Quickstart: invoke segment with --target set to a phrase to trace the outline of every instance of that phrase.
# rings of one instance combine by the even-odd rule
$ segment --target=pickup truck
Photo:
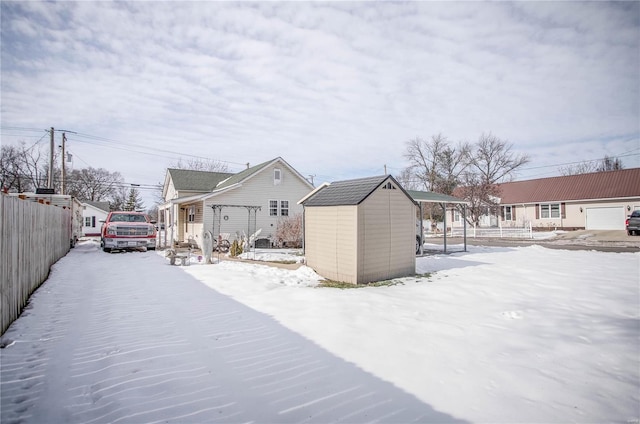
[[[124,211],[111,211],[103,222],[101,230],[101,246],[104,252],[110,252],[113,250],[123,250],[145,248],[148,250],[154,250],[156,246],[156,233],[155,222],[150,220],[146,214],[138,212]]]
[[[627,218],[626,223],[626,230],[628,235],[636,235],[640,234],[640,210],[634,210],[631,215]]]

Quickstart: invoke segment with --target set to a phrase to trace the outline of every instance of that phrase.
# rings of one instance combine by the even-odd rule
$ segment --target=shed
[[[318,188],[301,201],[304,206],[304,240],[307,265],[327,279],[356,284],[414,275],[415,269],[416,203],[391,175],[380,176],[335,182]]]

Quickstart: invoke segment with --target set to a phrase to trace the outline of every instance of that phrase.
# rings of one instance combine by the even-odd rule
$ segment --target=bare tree
[[[460,190],[464,199],[470,202],[469,214],[472,223],[479,224],[480,217],[488,211],[495,211],[499,203],[500,191],[498,184],[512,179],[517,169],[529,162],[530,158],[526,155],[512,152],[513,145],[490,134],[482,134],[477,143],[469,150],[468,155],[469,168],[465,171],[463,184]]]
[[[407,190],[420,190],[419,184],[416,177],[413,173],[411,167],[407,167],[401,171],[399,175],[396,176],[396,180]]]
[[[605,156],[602,160],[581,162],[576,164],[568,165],[558,168],[559,173],[564,176],[574,175],[598,172],[604,172],[624,169],[624,166],[620,158]]]
[[[0,184],[3,190],[10,191],[21,192],[30,191],[33,186],[31,182],[24,173],[20,149],[15,146],[2,146],[0,156]]]
[[[117,194],[118,188],[124,184],[124,180],[119,172],[110,172],[103,168],[94,169],[96,168],[89,167],[78,170],[74,170],[66,177],[66,193],[76,197],[81,200],[98,201],[105,201],[111,199]]]
[[[610,157],[606,155],[602,160],[601,164],[597,168],[597,172],[604,172],[616,170],[620,170],[624,168],[622,162],[619,158]]]
[[[597,163],[592,161],[586,161],[576,164],[568,165],[558,168],[559,173],[564,176],[583,174],[589,173],[596,172],[598,167]]]
[[[302,245],[303,234],[302,221],[302,214],[297,214],[290,216],[281,218],[278,222],[276,230],[276,237],[279,243],[288,247],[301,247]]]
[[[478,225],[482,216],[496,210],[497,208],[500,191],[497,185],[483,182],[481,175],[475,172],[465,172],[462,178],[461,184],[457,191],[458,196],[470,202],[466,209],[466,220],[472,224]]]
[[[128,188],[123,185],[119,185],[114,188],[113,192],[109,201],[111,210],[124,210],[126,206],[128,198],[129,193]]]
[[[418,137],[407,142],[406,147],[405,158],[409,160],[411,172],[422,184],[424,190],[433,192],[438,178],[438,170],[439,162],[442,150],[447,146],[448,142],[446,138],[440,134],[432,136],[428,141]]]
[[[513,145],[489,133],[481,135],[477,143],[473,146],[468,155],[470,168],[480,176],[480,182],[488,184],[495,184],[512,179],[516,170],[530,161],[529,156],[524,154],[519,155],[512,152]]]
[[[445,146],[440,153],[438,163],[438,173],[434,189],[435,192],[449,195],[452,195],[455,188],[459,185],[462,176],[469,164],[468,159],[469,153],[471,148],[468,143],[461,142],[455,147]]]
[[[417,180],[424,190],[451,195],[458,184],[462,174],[468,166],[468,160],[470,148],[468,143],[459,143],[454,147],[448,139],[440,133],[427,140],[416,138],[407,142],[407,149],[405,155],[410,164],[406,171],[414,181]],[[429,204],[424,211],[426,217],[428,217],[435,226],[435,220],[441,220],[443,212],[439,206],[434,204]]]
[[[183,160],[182,157],[168,168],[184,169],[200,171],[219,172],[230,172],[227,164],[222,162],[210,159],[200,159],[194,158]]]
[[[39,187],[45,187],[47,182],[48,164],[43,158],[39,146],[31,146],[28,149],[23,141],[19,146],[2,146],[0,156],[0,183],[3,189],[15,192],[23,192],[34,191]]]

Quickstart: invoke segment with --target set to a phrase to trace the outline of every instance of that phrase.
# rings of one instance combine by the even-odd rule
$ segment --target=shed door
[[[625,220],[624,207],[595,207],[595,208],[586,208],[586,229],[591,230],[625,230]]]

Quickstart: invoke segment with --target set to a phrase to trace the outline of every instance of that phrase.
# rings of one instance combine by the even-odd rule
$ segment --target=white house
[[[188,242],[201,246],[203,231],[211,231],[215,239],[220,235],[227,236],[231,242],[243,234],[249,235],[261,229],[260,238],[268,239],[272,243],[277,243],[276,232],[279,220],[302,213],[304,208],[296,202],[313,190],[313,185],[282,158],[278,157],[274,159],[246,169],[236,174],[172,169],[167,170],[163,192],[165,203],[159,206],[159,222],[165,224],[165,232],[159,243],[167,245],[177,242]]]
[[[84,201],[82,205],[83,222],[82,231],[82,236],[99,236],[100,234],[101,225],[100,221],[105,220],[110,210],[108,202],[102,202]]]

